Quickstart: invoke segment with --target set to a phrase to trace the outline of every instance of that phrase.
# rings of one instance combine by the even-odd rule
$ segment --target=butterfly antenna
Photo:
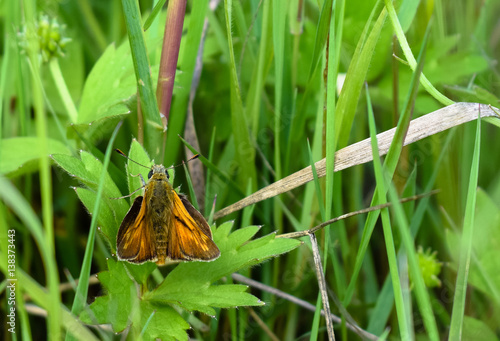
[[[196,159],[200,156],[200,154],[196,154],[191,157],[191,158],[186,161],[184,161],[180,164],[171,166],[166,169],[175,168],[185,164],[186,163]]]
[[[121,150],[117,149],[115,149],[116,152],[120,154],[120,155],[133,162],[139,165],[148,169],[149,169],[151,168],[144,165],[133,160],[126,155]]]

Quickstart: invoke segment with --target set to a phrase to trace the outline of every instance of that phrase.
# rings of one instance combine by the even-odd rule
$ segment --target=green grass
[[[499,107],[500,75],[496,61],[500,58],[497,24],[498,2],[473,0],[466,3],[401,1],[223,0],[214,11],[209,0],[188,0],[167,129],[163,129],[157,105],[166,99],[155,97],[167,4],[176,1],[92,0],[48,3],[4,1],[0,15],[2,27],[0,66],[0,270],[6,279],[0,283],[2,314],[8,315],[8,278],[16,277],[16,339],[115,339],[125,329],[131,337],[217,340],[230,335],[234,339],[328,339],[327,324],[320,313],[326,296],[332,313],[343,318],[335,327],[336,340],[359,340],[351,325],[386,339],[500,339],[500,281],[498,276],[500,239],[500,120],[497,116],[461,125],[406,146],[402,144],[410,121],[455,102],[481,103]],[[155,264],[133,265],[116,260],[116,234],[132,199],[111,200],[141,188],[138,172],[146,176],[148,171],[111,152],[111,145],[144,164],[164,162],[166,167],[186,160],[185,149],[198,154],[205,173],[203,189],[196,174],[176,168],[173,183],[198,202],[205,217],[215,218],[214,239],[223,253],[219,260],[208,263],[186,263],[157,268]],[[316,165],[309,172],[313,181],[222,216],[221,210],[324,158],[323,174]],[[342,220],[315,232],[326,285],[321,292],[309,237],[291,240],[274,235],[310,229],[338,215],[387,202],[393,206]],[[374,161],[335,172],[338,150],[371,136],[372,145],[364,152],[374,156]],[[267,290],[251,289],[229,276],[235,272],[316,306],[314,313]],[[65,26],[59,34],[48,35],[56,45],[40,43],[35,33],[42,15]],[[387,155],[379,158],[375,134],[398,127]],[[400,198],[437,190],[437,194],[401,205]],[[16,273],[9,274],[8,250],[15,243]],[[187,111],[193,109],[194,127],[185,128]],[[15,242],[8,241],[8,230],[15,230]],[[110,324],[112,328],[93,327],[89,324]],[[345,79],[340,88],[336,79]]]

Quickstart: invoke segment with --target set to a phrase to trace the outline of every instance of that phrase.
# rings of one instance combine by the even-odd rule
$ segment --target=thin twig
[[[308,302],[287,293],[275,288],[246,277],[242,275],[237,273],[233,273],[231,277],[234,280],[247,285],[254,288],[264,291],[291,302],[305,309],[313,312],[316,310],[315,306]],[[378,336],[370,333],[362,329],[357,325],[346,322],[347,328],[357,334],[364,339],[371,340],[378,340]],[[335,323],[339,324],[343,321],[341,318],[335,315],[330,313],[330,319]],[[325,316],[324,310],[321,310],[321,315]]]
[[[323,271],[323,267],[319,250],[316,237],[314,233],[310,233],[309,236],[311,242],[315,267],[319,288],[321,294],[323,305],[323,309],[328,316],[332,315],[331,314],[330,310],[328,294],[326,290],[326,283]],[[335,341],[335,337],[333,324],[330,318],[326,318],[327,331],[329,340],[331,341]]]
[[[381,204],[356,211],[344,214],[326,221],[308,230],[300,231],[277,235],[276,238],[298,238],[306,236],[312,233],[314,233],[323,228],[338,221],[357,215],[367,213],[373,211],[380,210],[384,208],[389,207],[393,204],[389,203],[384,203],[386,204]],[[417,195],[401,199],[400,202],[403,203],[420,199],[421,198],[435,194],[439,192],[439,190],[434,190],[428,193]]]

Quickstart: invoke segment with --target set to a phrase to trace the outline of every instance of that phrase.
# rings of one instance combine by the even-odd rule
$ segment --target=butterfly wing
[[[169,219],[168,237],[168,257],[173,260],[193,260],[208,261],[213,260],[219,257],[220,251],[212,239],[210,228],[203,217],[189,202],[184,196],[180,197],[174,191],[171,199],[173,204],[172,215],[172,219]]]
[[[192,205],[184,194],[178,194],[179,197],[186,210],[196,223],[196,224],[202,231],[205,235],[207,235],[211,240],[212,238],[212,232],[207,222],[201,213]]]
[[[142,263],[148,261],[156,261],[157,257],[155,245],[152,239],[153,236],[151,224],[146,217],[146,206],[143,202],[143,196],[138,196],[134,201],[130,209],[126,215],[119,229],[117,236],[117,254],[119,259],[128,261],[134,263]]]

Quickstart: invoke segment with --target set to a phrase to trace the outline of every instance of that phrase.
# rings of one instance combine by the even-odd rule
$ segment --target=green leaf
[[[41,154],[41,145],[37,137],[17,137],[0,140],[0,174],[20,175],[32,169],[34,169],[39,166],[30,162],[30,161],[37,161]],[[49,154],[58,153],[66,155],[70,154],[68,147],[58,140],[48,139],[48,150]]]
[[[472,258],[468,283],[480,290],[486,295],[490,297],[500,306],[500,273],[498,270],[500,267],[500,259],[497,255],[500,245],[500,207],[481,189],[477,189],[476,210],[474,222],[474,236],[472,242],[473,249]],[[452,268],[457,269],[457,265],[460,251],[460,233],[447,230],[446,237],[447,245],[453,259]]]
[[[69,155],[59,154],[52,154],[52,159],[71,176],[76,178],[80,181],[91,184],[96,185],[96,176],[88,172],[85,166],[81,160],[75,157]]]
[[[129,158],[127,162],[127,175],[129,192],[131,193],[144,186],[138,174],[142,175],[144,180],[147,181],[148,177],[147,176],[151,166],[153,162],[151,161],[149,156],[142,146],[137,140],[133,139],[131,145],[129,153]],[[131,197],[133,199],[138,196],[143,194],[142,191],[139,191]],[[137,164],[138,163],[144,165],[144,167]]]
[[[224,286],[227,290],[228,299],[224,301],[222,292],[226,290],[211,286],[211,284],[223,277],[246,267],[258,264],[270,258],[289,251],[300,245],[300,241],[282,238],[276,239],[274,233],[252,241],[248,241],[260,229],[255,226],[250,226],[228,234],[232,225],[231,221],[222,225],[214,231],[213,239],[221,251],[221,256],[216,260],[208,263],[198,262],[187,262],[179,264],[166,278],[164,282],[155,290],[148,295],[148,299],[161,302],[166,302],[178,305],[189,310],[197,310],[211,315],[215,314],[213,307],[225,307],[245,305],[263,305],[258,299],[252,298],[241,290],[241,286],[237,289],[228,284]]]
[[[104,160],[104,164],[99,167],[100,174],[99,172],[98,188],[96,194],[96,199],[93,208],[93,214],[90,225],[83,261],[80,272],[79,281],[77,285],[76,292],[73,302],[71,312],[76,315],[80,314],[86,306],[87,303],[89,280],[93,255],[94,251],[95,237],[97,228],[99,213],[102,206],[101,199],[103,196],[104,190],[109,177],[107,171],[110,161],[114,141],[122,124],[120,122],[115,128],[109,140],[106,150]],[[88,156],[84,156],[82,151],[82,159],[84,163],[95,165],[95,159],[99,165],[99,162],[97,159]],[[66,336],[66,341],[76,339],[70,335]],[[90,163],[87,159],[93,160]],[[109,180],[111,184],[113,182]]]
[[[80,316],[81,320],[87,323],[111,323],[115,332],[121,332],[130,325],[130,333],[136,339],[144,328],[143,339],[154,339],[154,338],[187,340],[186,330],[190,325],[173,309],[172,305],[179,306],[190,311],[198,311],[214,316],[216,312],[213,307],[228,308],[240,306],[259,306],[265,304],[254,296],[246,292],[247,286],[231,284],[211,285],[216,281],[242,268],[260,263],[270,258],[289,251],[300,245],[300,241],[284,238],[276,239],[274,233],[253,241],[249,241],[260,229],[254,225],[230,233],[232,222],[227,222],[214,231],[214,240],[221,251],[221,255],[217,260],[210,262],[183,262],[176,266],[168,275],[162,284],[152,291],[139,296],[136,283],[129,275],[131,271],[142,272],[139,276],[132,276],[136,279],[141,276],[140,283],[145,283],[148,275],[156,266],[153,262],[140,265],[132,265],[126,262],[118,262],[113,259],[108,259],[108,271],[99,273],[98,277],[106,291],[106,295],[97,298]]]
[[[87,171],[98,183],[99,177],[103,169],[103,165],[101,161],[89,153],[85,151],[81,151],[81,160],[85,167]],[[121,193],[116,185],[107,172],[106,172],[105,176],[104,187],[104,193],[112,197],[117,197],[121,196]]]
[[[108,265],[109,271],[99,273],[98,278],[106,290],[107,294],[98,298],[90,305],[90,309],[83,311],[79,318],[83,321],[90,324],[110,323],[115,332],[121,332],[131,324],[131,328],[129,334],[134,340],[138,337],[152,313],[154,315],[147,325],[143,335],[144,340],[159,338],[166,340],[187,340],[187,335],[185,331],[189,328],[189,324],[171,307],[164,305],[157,305],[151,302],[141,300],[137,295],[137,290],[135,282],[128,276],[125,262],[118,262],[112,259],[108,259]]]
[[[136,264],[125,262],[124,263],[128,272],[132,275],[135,281],[140,284],[146,284],[149,276],[157,267],[156,263],[149,262],[142,264]]]
[[[446,56],[440,60],[429,60],[429,63],[426,65],[425,70],[429,80],[434,84],[459,84],[465,80],[469,80],[472,75],[481,73],[487,70],[489,66],[487,60],[482,55],[467,53],[457,53],[455,54]]]
[[[102,198],[102,206],[101,206],[98,218],[98,225],[101,229],[101,232],[107,237],[110,242],[114,240],[118,230],[119,222],[112,207],[111,206],[109,201]],[[78,197],[87,209],[92,216],[93,213],[92,211],[97,197],[97,192],[93,191],[86,188],[75,188]],[[111,246],[114,251],[115,247],[113,242]]]
[[[87,152],[81,150],[81,159],[72,156],[61,154],[53,154],[52,159],[71,176],[76,178],[88,187],[95,192],[97,190],[97,186],[103,165],[99,160]],[[116,216],[116,221],[121,221],[130,207],[124,199],[114,199],[122,196],[121,192],[108,174],[106,174],[103,192],[103,199],[112,209]],[[95,194],[92,201],[90,196],[86,194],[86,199],[90,199],[84,203],[88,211],[92,212],[93,205],[95,200]],[[102,226],[104,230],[115,229],[112,227]],[[92,206],[87,206],[88,203]]]
[[[480,320],[478,320],[468,316],[464,316],[464,322],[463,327],[462,340],[488,341],[497,341],[499,340],[496,334],[489,328],[487,324]]]
[[[135,77],[133,71],[133,65],[128,44],[123,44],[117,49],[114,45],[110,45],[99,59],[91,71],[85,83],[78,113],[77,123],[89,123],[110,116],[124,115],[130,112],[127,102],[132,97],[136,95]]]

